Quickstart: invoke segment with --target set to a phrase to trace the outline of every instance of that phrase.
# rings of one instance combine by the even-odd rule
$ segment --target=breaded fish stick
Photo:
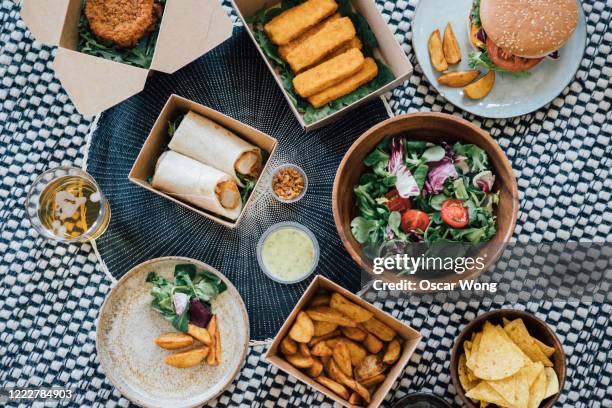
[[[321,30],[328,24],[341,18],[341,16],[338,12],[327,18],[327,19],[316,25],[294,40],[287,44],[278,47],[278,52],[281,58],[286,61],[287,55],[292,51],[298,46],[317,33]]]
[[[321,92],[326,89],[351,76],[359,71],[364,62],[364,57],[361,51],[357,49],[352,49],[344,53],[298,75],[293,80],[293,84],[296,91],[300,96],[306,98]]]
[[[287,61],[291,68],[296,73],[314,65],[324,59],[324,57],[332,52],[356,36],[356,30],[351,20],[347,16],[325,25],[323,29],[302,43],[287,55]]]
[[[277,45],[283,45],[287,44],[327,17],[331,15],[337,10],[338,6],[334,0],[307,0],[307,1],[289,9],[274,18],[264,26],[265,32],[273,43]]]
[[[308,98],[308,101],[316,108],[322,107],[326,104],[339,98],[355,90],[366,83],[374,79],[378,74],[378,67],[373,58],[366,58],[362,67],[356,74],[325,90]]]

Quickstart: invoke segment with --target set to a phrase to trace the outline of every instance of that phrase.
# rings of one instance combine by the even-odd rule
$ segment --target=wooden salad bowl
[[[511,165],[504,153],[493,138],[479,127],[463,119],[448,114],[428,112],[420,112],[393,117],[374,126],[357,139],[348,150],[339,166],[334,183],[332,197],[333,216],[337,230],[343,244],[350,255],[365,271],[380,279],[390,282],[397,282],[401,279],[396,274],[386,271],[379,275],[374,274],[372,261],[366,257],[362,247],[353,236],[351,229],[351,220],[358,215],[353,191],[366,167],[363,163],[364,158],[371,152],[382,139],[389,136],[404,135],[409,139],[429,141],[435,143],[447,142],[451,144],[457,141],[477,145],[487,152],[496,177],[493,191],[500,191],[500,199],[495,211],[497,218],[497,232],[489,242],[479,247],[479,254],[486,254],[483,270],[474,269],[468,270],[461,274],[452,273],[436,278],[428,278],[429,281],[437,283],[451,283],[474,278],[487,269],[499,258],[506,244],[512,237],[516,224],[519,208],[517,183]],[[418,276],[403,276],[401,280],[419,281]]]
[[[555,352],[551,358],[559,383],[559,392],[543,401],[539,408],[552,408],[563,390],[566,377],[566,356],[562,344],[557,337],[554,331],[542,320],[530,313],[524,311],[509,309],[492,310],[477,317],[464,327],[455,340],[451,353],[451,359],[450,366],[452,383],[458,396],[465,406],[472,408],[480,408],[473,401],[466,397],[466,393],[461,385],[459,378],[458,367],[459,358],[463,351],[463,343],[471,338],[473,332],[482,330],[484,323],[488,321],[496,325],[501,325],[504,318],[509,320],[522,319],[528,331],[531,336],[554,348]]]

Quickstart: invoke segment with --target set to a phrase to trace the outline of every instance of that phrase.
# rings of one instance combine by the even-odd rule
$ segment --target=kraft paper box
[[[382,322],[397,332],[397,336],[402,340],[402,349],[399,359],[389,369],[384,372],[386,377],[385,381],[379,385],[371,396],[371,401],[366,408],[375,408],[380,406],[393,385],[405,368],[421,339],[421,333],[376,307],[321,275],[317,275],[306,290],[274,339],[266,355],[266,360],[270,363],[332,399],[344,407],[357,408],[310,377],[304,372],[291,365],[283,356],[279,349],[281,341],[287,336],[299,312],[305,309],[308,303],[318,291],[323,290],[330,293],[338,292],[350,301],[374,313],[374,317]]]
[[[277,140],[266,134],[239,121],[210,108],[180,96],[173,94],[169,98],[153,126],[128,176],[130,181],[152,192],[176,203],[229,228],[236,228],[241,220],[248,210],[249,206],[262,183],[262,179],[268,168],[272,157],[277,147]],[[218,124],[231,131],[241,138],[267,152],[269,156],[263,168],[260,176],[248,200],[244,205],[239,217],[234,221],[222,218],[213,213],[182,201],[152,187],[148,180],[153,176],[158,159],[167,148],[168,142],[168,122],[190,111],[192,111],[214,121]]]
[[[379,57],[393,73],[395,77],[393,81],[362,98],[327,116],[307,125],[302,114],[297,110],[283,86],[280,74],[275,70],[275,65],[265,54],[257,42],[251,25],[246,22],[262,8],[269,8],[279,4],[279,0],[232,0],[233,5],[244,24],[250,37],[269,68],[301,126],[306,130],[312,130],[332,122],[362,103],[373,98],[378,97],[398,86],[411,76],[413,69],[409,59],[396,40],[373,0],[349,0],[354,9],[366,19],[377,40]]]
[[[196,59],[229,38],[232,32],[232,23],[218,0],[167,0],[165,5],[151,67],[145,69],[78,52],[79,34],[78,28],[82,10],[82,0],[23,0],[21,17],[37,40],[46,44],[58,46],[53,66],[56,74],[78,111],[85,116],[95,115],[136,94],[144,88],[147,77],[153,71],[172,73]]]

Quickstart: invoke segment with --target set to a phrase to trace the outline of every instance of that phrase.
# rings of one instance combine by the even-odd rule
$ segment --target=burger
[[[568,41],[577,27],[578,17],[578,8],[576,0],[474,0],[470,16],[470,41],[478,51],[470,53],[469,62],[472,68],[482,67],[491,70],[513,73],[518,76],[529,76],[529,70],[537,65],[546,57],[559,59],[558,50]]]

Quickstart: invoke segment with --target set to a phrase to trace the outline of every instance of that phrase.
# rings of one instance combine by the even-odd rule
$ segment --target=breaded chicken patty
[[[89,23],[90,28],[94,35],[100,39],[111,42],[122,48],[130,48],[135,46],[140,39],[155,29],[157,21],[161,13],[161,5],[153,0],[86,0],[85,13]]]

